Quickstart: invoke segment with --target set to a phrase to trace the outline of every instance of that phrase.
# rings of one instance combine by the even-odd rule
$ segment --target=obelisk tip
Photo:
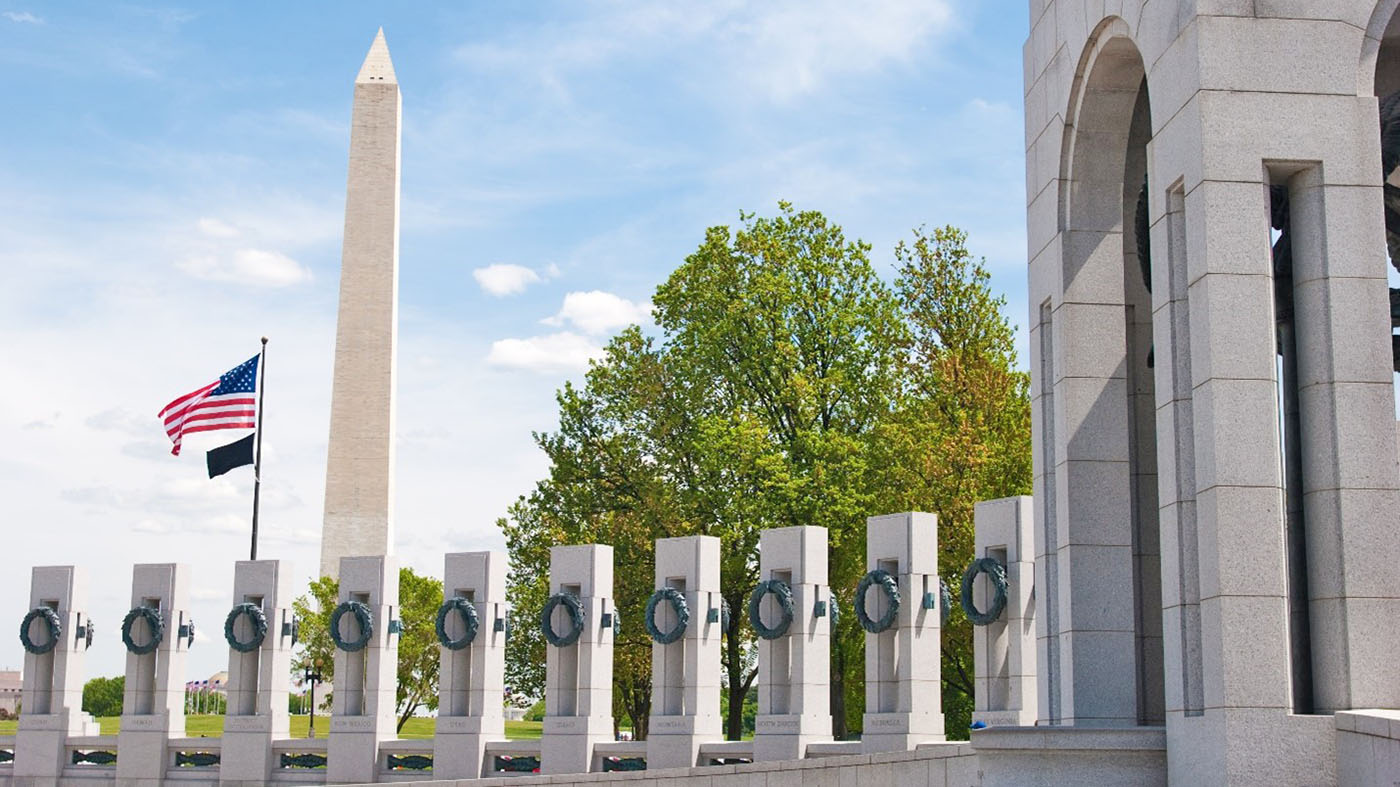
[[[356,84],[398,84],[389,51],[382,27],[380,26],[356,79]]]

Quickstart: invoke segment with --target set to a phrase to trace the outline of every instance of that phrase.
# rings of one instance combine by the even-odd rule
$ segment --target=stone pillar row
[[[185,737],[185,661],[195,630],[189,609],[189,568],[182,564],[138,564],[133,569],[130,608],[120,629],[127,652],[121,733],[104,737],[82,709],[83,657],[91,642],[84,571],[70,566],[35,568],[22,639],[26,649],[21,722],[15,740],[13,784],[51,784],[69,777],[106,775],[120,785],[158,785],[199,768],[216,768],[222,785],[264,785],[285,769],[323,766],[327,784],[383,781],[395,765],[430,766],[434,779],[473,778],[494,773],[490,744],[504,745],[504,657],[507,634],[506,555],[498,552],[449,553],[445,558],[444,599],[435,623],[441,650],[439,712],[433,741],[396,747],[395,695],[399,623],[398,564],[392,556],[341,558],[337,607],[327,610],[336,647],[333,704],[328,739],[291,740],[287,707],[291,654],[298,628],[291,609],[294,572],[278,560],[237,562],[230,612],[217,630],[229,649],[227,712],[222,739]],[[638,744],[613,743],[613,645],[620,624],[613,598],[613,550],[605,545],[562,546],[551,549],[550,597],[538,620],[547,644],[546,714],[541,742],[511,746],[527,757],[537,744],[540,772],[560,774],[643,766],[653,769],[703,765],[702,745],[724,739],[719,708],[722,639],[729,614],[747,614],[760,634],[758,725],[750,757],[759,761],[803,758],[812,744],[832,745],[829,688],[831,631],[839,606],[828,585],[827,531],[814,526],[765,530],[760,537],[760,582],[743,609],[728,611],[720,593],[720,539],[704,536],[661,539],[656,543],[655,588],[643,625],[653,640],[653,698],[649,740]],[[863,581],[857,617],[867,630],[867,736],[850,752],[903,750],[944,738],[939,686],[941,603],[937,602],[936,520],[928,514],[901,514],[869,520],[869,581]]]

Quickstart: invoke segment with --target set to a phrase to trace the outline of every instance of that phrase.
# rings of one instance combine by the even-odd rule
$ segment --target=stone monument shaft
[[[341,557],[387,555],[393,550],[394,456],[400,179],[401,96],[382,28],[377,34],[355,82],[349,162],[320,568],[322,575],[337,576]]]

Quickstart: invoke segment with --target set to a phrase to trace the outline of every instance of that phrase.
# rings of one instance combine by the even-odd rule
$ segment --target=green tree
[[[321,675],[321,679],[328,683],[333,680],[335,648],[329,632],[329,613],[336,607],[338,595],[338,583],[332,577],[322,577],[311,581],[307,593],[295,599],[293,603],[294,614],[298,622],[298,649],[293,655],[291,667],[293,680],[300,680],[308,668]],[[330,692],[318,691],[316,710],[329,711],[332,699]]]
[[[92,678],[84,684],[82,700],[82,710],[96,717],[120,716],[122,712],[124,689],[124,675],[112,678],[102,677]]]
[[[926,510],[938,514],[939,571],[956,597],[960,575],[974,555],[973,507],[979,501],[1031,492],[1029,376],[1016,368],[1013,331],[1004,314],[1005,299],[992,294],[985,263],[970,254],[963,231],[943,226],[930,233],[916,229],[912,243],[901,243],[894,252],[899,265],[895,288],[908,331],[901,337],[898,404],[876,435],[872,457],[881,471],[876,490],[881,510]],[[956,606],[942,637],[945,725],[951,736],[965,737],[973,704],[972,625]]]
[[[896,391],[896,349],[904,333],[892,295],[869,261],[869,244],[846,240],[842,229],[815,211],[798,212],[781,202],[779,216],[769,219],[743,213],[737,233],[723,227],[709,229],[701,246],[658,290],[655,298],[657,321],[695,389],[705,392],[718,426],[728,434],[719,443],[740,446],[767,470],[764,488],[745,503],[752,535],[771,526],[818,525],[828,529],[831,586],[846,598],[863,572],[865,517],[872,512],[871,481],[866,453],[870,436],[890,407]],[[845,620],[833,637],[832,708],[834,733],[840,738],[858,727],[863,709],[863,637]],[[738,707],[750,684],[731,685],[730,708]],[[759,577],[750,570],[739,596]]]
[[[436,612],[443,599],[441,580],[417,574],[409,567],[401,567],[399,578],[399,607],[396,612],[404,627],[398,642],[396,708],[399,730],[419,709],[436,709],[440,651],[435,632]],[[307,592],[292,603],[299,622],[299,649],[292,659],[292,676],[298,678],[311,666],[327,683],[334,680],[334,646],[329,629],[329,617],[338,602],[338,582],[330,576],[311,581]],[[329,691],[318,707],[323,710],[330,707]]]
[[[643,738],[650,700],[650,643],[641,632],[641,610],[653,586],[654,538],[698,534],[716,535],[723,541],[722,594],[733,612],[723,654],[726,730],[730,738],[740,738],[755,676],[753,641],[743,610],[757,574],[758,533],[773,526],[818,525],[828,529],[831,587],[848,604],[865,566],[865,517],[900,510],[925,510],[939,514],[940,572],[954,587],[972,555],[972,508],[976,501],[1026,492],[1030,478],[1028,380],[1015,366],[1012,331],[982,263],[972,258],[958,229],[919,230],[896,249],[897,277],[890,288],[875,274],[866,244],[850,241],[823,216],[782,204],[774,219],[742,214],[740,228],[716,227],[658,290],[653,301],[661,338],[646,337],[635,325],[614,339],[578,387],[568,383],[558,394],[559,428],[534,437],[550,459],[550,473],[500,521],[512,556],[511,598],[515,631],[506,655],[512,688],[536,697],[543,689],[545,649],[536,618],[548,590],[548,548],[555,544],[608,543],[616,549],[615,602],[627,623],[618,641],[615,701]],[[864,706],[864,633],[847,614],[832,637],[832,726],[839,737],[858,730]],[[950,731],[965,730],[972,697],[970,625],[957,611],[944,634],[945,711]]]
[[[864,440],[891,405],[898,316],[893,297],[868,261],[868,245],[846,241],[840,229],[815,212],[797,212],[784,203],[773,220],[741,213],[742,228],[712,227],[700,246],[655,294],[656,317],[665,337],[659,345],[633,327],[616,338],[589,371],[582,390],[568,384],[559,394],[559,431],[535,436],[551,460],[550,476],[513,507],[503,524],[514,567],[526,566],[512,583],[512,601],[522,616],[538,610],[545,593],[548,545],[597,541],[614,545],[621,565],[616,602],[634,633],[652,586],[653,539],[698,533],[721,537],[724,556],[722,594],[733,612],[724,654],[729,736],[742,733],[742,704],[755,678],[743,609],[757,575],[757,534],[770,527],[815,523],[829,528],[834,557],[862,540],[869,501]],[[649,707],[649,641],[619,643],[631,653],[620,658],[616,689],[639,731]],[[543,646],[533,638],[512,643],[510,676],[518,685],[539,686]],[[849,633],[838,642],[837,697],[862,689],[859,639]],[[859,574],[853,560],[833,560],[839,580],[853,587]],[[848,713],[838,700],[836,728],[844,733]],[[859,702],[849,713],[859,719]]]
[[[741,714],[742,732],[741,737],[746,738],[750,737],[755,733],[757,709],[757,689],[752,687],[743,699]],[[721,692],[721,714],[727,718],[729,714],[730,696],[728,692]]]
[[[443,585],[441,580],[417,574],[409,567],[401,567],[399,585],[400,616],[404,627],[398,646],[396,699],[398,719],[397,730],[401,730],[406,722],[420,709],[436,710],[438,703],[438,684],[441,649],[435,631],[436,613],[443,600]]]
[[[511,506],[509,519],[500,521],[510,550],[512,570],[508,594],[512,605],[513,633],[508,648],[507,679],[512,691],[538,696],[543,691],[545,648],[537,617],[548,594],[549,548],[554,545],[601,542],[613,545],[619,569],[614,575],[613,601],[623,623],[614,648],[615,718],[627,717],[639,739],[644,738],[650,713],[650,642],[641,623],[645,601],[651,590],[652,541],[657,526],[658,506],[665,506],[664,485],[647,466],[642,443],[627,440],[628,429],[610,420],[611,414],[627,412],[634,404],[621,404],[631,383],[646,377],[630,373],[647,350],[635,329],[612,343],[607,352],[616,361],[605,370],[595,366],[585,392],[568,385],[558,395],[561,422],[559,432],[535,438],[552,459],[551,477],[537,485],[535,492]]]

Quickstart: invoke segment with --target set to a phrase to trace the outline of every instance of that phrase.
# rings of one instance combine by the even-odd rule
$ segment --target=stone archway
[[[1400,89],[1400,50],[1394,46],[1400,35],[1400,24],[1397,20],[1400,0],[1377,0],[1363,38],[1359,68],[1357,94],[1363,96],[1371,95],[1384,96]],[[1383,71],[1389,78],[1382,79]]]
[[[1061,603],[1047,602],[1050,657],[1045,714],[1054,723],[1131,725],[1164,723],[1161,584],[1157,482],[1156,402],[1150,277],[1139,256],[1138,207],[1148,169],[1147,144],[1151,136],[1150,102],[1143,60],[1123,19],[1109,18],[1091,37],[1075,77],[1062,149],[1059,218],[1062,243],[1059,297],[1053,304],[1054,352],[1051,367],[1054,436],[1041,441],[1055,508],[1041,517],[1049,587]]]
[[[1400,0],[1381,0],[1374,11],[1363,46],[1362,59],[1362,74],[1359,80],[1359,96],[1373,95],[1378,99],[1382,154],[1383,199],[1386,210],[1387,239],[1392,308],[1392,366],[1400,370],[1400,336],[1393,335],[1400,315],[1400,167],[1395,166],[1400,159],[1400,97]],[[1400,381],[1400,371],[1396,372],[1393,381]],[[1397,405],[1397,420],[1400,420],[1400,401]]]

